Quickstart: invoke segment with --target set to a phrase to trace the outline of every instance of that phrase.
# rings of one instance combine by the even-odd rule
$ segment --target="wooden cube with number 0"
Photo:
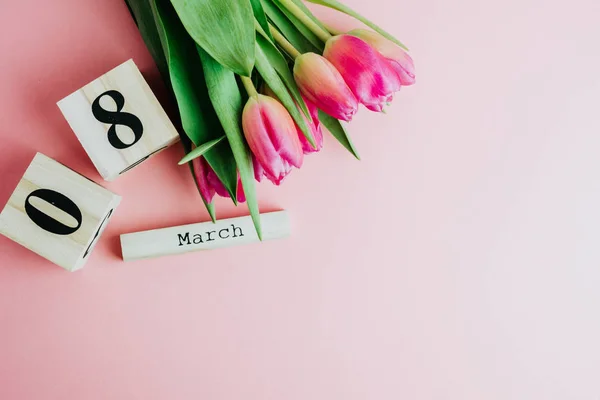
[[[179,135],[134,62],[129,60],[73,93],[57,103],[60,109],[102,177],[106,180],[112,180],[179,140]]]
[[[0,215],[0,233],[56,264],[70,271],[83,267],[101,234],[119,203],[121,198],[74,171],[38,152]]]

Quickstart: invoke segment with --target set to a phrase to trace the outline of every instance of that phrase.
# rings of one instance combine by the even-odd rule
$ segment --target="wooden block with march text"
[[[171,255],[203,250],[207,250],[259,242],[251,217],[244,217],[220,220],[215,223],[209,222],[180,226],[121,235],[121,240],[123,259],[127,261]],[[282,238],[290,236],[290,225],[287,211],[261,214],[263,240]]]
[[[112,193],[72,170],[38,152],[0,215],[0,233],[56,264],[70,271],[83,267],[98,239],[122,197]]]
[[[113,69],[57,103],[64,116],[102,177],[106,180],[112,180],[179,140],[179,135],[132,59]]]

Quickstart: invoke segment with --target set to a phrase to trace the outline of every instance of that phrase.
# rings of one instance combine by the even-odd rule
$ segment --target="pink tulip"
[[[311,102],[306,97],[302,96],[311,117],[310,119],[301,111],[302,116],[311,132],[315,142],[316,148],[311,145],[300,128],[295,123],[304,154],[308,154],[320,151],[323,146],[323,134],[318,114],[318,108]],[[269,86],[264,84],[262,92],[266,95],[274,98],[279,101],[279,99]]]
[[[277,100],[264,95],[258,94],[250,97],[243,111],[242,122],[244,134],[251,150],[255,157],[257,162],[264,171],[264,175],[278,186],[291,170],[291,166],[298,168],[302,167],[303,157],[302,148],[294,122],[287,110]]]
[[[402,86],[409,86],[415,84],[415,68],[414,63],[410,55],[399,46],[376,32],[364,29],[357,29],[348,32],[349,35],[357,37],[368,43],[386,58],[398,75]]]
[[[370,110],[379,112],[383,111],[383,106],[392,101],[394,93],[400,90],[401,84],[398,75],[384,56],[363,40],[357,37],[344,34],[333,37],[327,41],[324,53],[324,57],[328,59],[338,70],[360,103],[364,104]]]
[[[211,203],[216,192],[219,196],[228,198],[230,197],[229,193],[223,184],[217,176],[204,157],[198,157],[192,161],[192,164],[196,178],[196,181],[201,195],[206,202],[207,203]],[[244,192],[241,181],[238,175],[237,194],[237,198],[238,202],[244,202],[246,201]]]
[[[326,113],[338,119],[346,121],[350,121],[357,111],[358,106],[358,102],[339,71],[325,58],[314,53],[305,53],[296,58],[294,69],[294,77],[303,95],[320,109]]]

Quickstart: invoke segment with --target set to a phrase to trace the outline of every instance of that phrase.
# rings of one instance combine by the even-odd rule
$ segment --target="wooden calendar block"
[[[0,233],[56,264],[70,271],[79,270],[85,264],[94,246],[120,201],[121,197],[112,193],[79,174],[38,152],[0,215]]]
[[[167,228],[135,233],[121,235],[122,254],[125,261],[130,261],[176,254],[227,247],[260,242],[250,216],[230,219],[220,220],[215,223],[209,222]],[[290,235],[290,226],[288,214],[284,211],[261,214],[261,219],[263,235],[263,240],[283,238]]]
[[[179,135],[132,59],[105,74],[57,103],[60,109],[102,177],[106,180],[112,180],[179,140]]]

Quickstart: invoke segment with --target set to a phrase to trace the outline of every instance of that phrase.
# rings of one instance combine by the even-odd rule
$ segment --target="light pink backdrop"
[[[263,184],[259,193],[264,209],[287,208],[293,219],[293,237],[285,241],[127,264],[120,261],[119,233],[207,220],[186,169],[175,166],[183,151],[177,145],[107,186],[125,198],[83,272],[69,274],[4,238],[0,238],[0,399],[67,399],[356,400],[360,399],[529,400],[600,399],[600,93],[600,6],[596,0],[489,0],[346,0],[349,4],[382,24],[411,46],[418,68],[418,86],[405,90],[385,116],[362,111],[350,128],[363,160],[355,161],[329,137],[324,152],[311,158],[279,189]],[[0,1],[0,205],[4,205],[36,150],[41,151],[99,182],[99,177],[54,102],[132,56],[164,99],[158,75],[122,0]],[[218,204],[221,217],[245,214],[222,201]]]

